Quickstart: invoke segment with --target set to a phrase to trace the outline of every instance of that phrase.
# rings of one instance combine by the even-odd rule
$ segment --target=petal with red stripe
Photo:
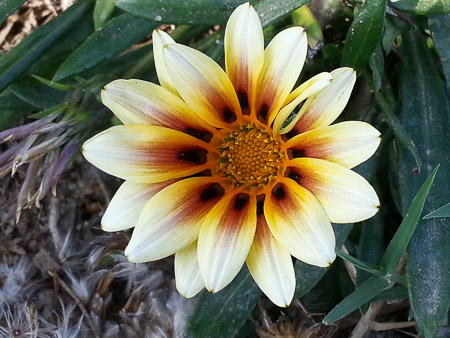
[[[240,270],[245,261],[253,241],[256,228],[256,200],[254,196],[236,192],[226,195],[210,212],[203,222],[198,241],[198,258],[200,271],[207,289],[212,292],[218,292],[231,282]]]
[[[275,238],[296,258],[306,263],[317,266],[326,267],[330,265],[335,259],[335,237],[331,224],[325,211],[320,203],[313,194],[289,178],[282,177],[278,177],[271,193],[267,194],[264,204],[264,213],[270,229]]]
[[[147,203],[142,211],[125,252],[129,260],[135,262],[146,262],[164,258],[184,248],[197,239],[203,219],[218,202],[222,197],[224,190],[215,178],[209,177],[195,177],[182,180],[171,185],[160,191]]]
[[[105,172],[123,179],[143,183],[155,183],[164,181],[169,179],[192,175],[208,168],[207,158],[210,145],[193,137],[175,130],[162,127],[146,125],[123,125],[113,127],[93,137],[83,144],[83,155],[89,162]]]

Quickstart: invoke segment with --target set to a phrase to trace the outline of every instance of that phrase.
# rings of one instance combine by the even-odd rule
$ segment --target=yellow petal
[[[322,205],[330,218],[331,222],[338,223],[352,223],[362,221],[373,216],[378,211],[379,201],[376,193],[370,184],[360,175],[342,166],[324,160],[311,158],[298,158],[292,160],[287,164],[299,184],[313,193]]]
[[[197,256],[197,240],[180,251],[176,252],[174,265],[175,269],[175,275],[176,287],[178,291],[183,297],[190,298],[196,295],[205,287],[199,271]]]
[[[335,236],[330,222],[324,209],[314,195],[291,179],[283,177],[279,177],[271,193],[267,194],[264,205],[264,212],[268,224],[273,235],[293,256],[302,261],[309,264],[322,267],[327,267],[335,260]]]
[[[175,130],[156,126],[144,125],[122,125],[113,127],[93,137],[83,144],[83,155],[89,162],[105,172],[123,179],[143,183],[155,183],[164,181],[169,179],[192,175],[208,168],[207,160],[208,144],[193,137]]]
[[[318,158],[333,162],[349,168],[351,168],[363,162],[372,156],[378,147],[380,142],[380,133],[370,125],[366,123],[358,121],[347,121],[323,128],[312,130],[296,136],[289,140],[286,144],[289,153],[293,155],[292,157],[307,157]]]
[[[158,192],[174,181],[170,180],[165,182],[152,184],[138,183],[130,181],[125,181],[117,191],[111,200],[102,218],[102,230],[109,232],[124,230],[134,227],[141,212],[147,202]]]
[[[197,239],[203,219],[211,209],[222,198],[223,188],[211,177],[196,177],[182,180],[166,187],[154,196],[145,206],[140,215],[125,253],[129,260],[135,262],[146,262],[164,258],[182,249]]]
[[[200,271],[204,282],[207,289],[212,292],[217,292],[230,283],[240,270],[245,261],[252,243],[256,227],[256,201],[255,197],[244,194],[234,193],[225,196],[210,212],[204,221],[201,229],[198,241],[198,258]]]
[[[281,307],[287,307],[292,300],[295,289],[295,274],[291,257],[289,251],[280,244],[273,236],[267,224],[263,214],[258,215],[258,222],[254,240],[246,261],[250,272],[255,281],[261,289],[273,303]]]
[[[269,126],[278,112],[283,105],[299,76],[303,66],[306,57],[307,47],[307,41],[306,34],[302,27],[293,27],[285,30],[276,35],[267,47],[264,53],[264,64],[259,76],[257,90],[258,93],[255,113],[262,122],[268,121]]]
[[[161,30],[157,29],[153,31],[152,37],[153,45],[153,50],[156,72],[161,86],[167,89],[173,93],[177,95],[177,91],[171,83],[166,67],[163,56],[163,50],[164,46],[169,44],[173,44],[176,42],[167,33]]]
[[[164,59],[166,64],[166,68],[171,79],[171,82],[188,106],[206,121],[212,125],[221,128],[225,127],[241,118],[241,110],[236,93],[230,80],[221,67],[210,58],[202,53],[189,47],[178,44],[170,44],[163,49]]]
[[[324,127],[330,125],[341,113],[347,104],[356,80],[356,74],[354,70],[350,68],[343,67],[330,72],[333,78],[331,84],[321,91],[308,99],[303,106],[299,113],[299,117],[294,129],[299,133],[318,128]]]
[[[224,42],[225,44],[225,63],[227,73],[233,84],[238,96],[242,110],[248,109],[254,106],[256,94],[256,87],[259,73],[262,67],[264,59],[264,39],[261,24],[258,15],[252,6],[248,3],[244,3],[236,8],[230,17],[226,26]]]
[[[324,72],[313,77],[298,87],[292,92],[289,95],[284,104],[284,106],[276,116],[274,123],[273,129],[275,134],[281,133],[282,134],[289,132],[293,128],[300,116],[298,114],[285,128],[281,129],[286,120],[292,112],[298,105],[309,97],[315,94],[330,84],[332,77],[330,73]]]
[[[148,124],[166,127],[178,130],[193,135],[203,135],[205,140],[214,132],[214,128],[211,127],[190,109],[180,98],[161,86],[146,81],[134,80],[116,80],[107,85],[102,92],[102,102],[113,111],[116,116],[125,124]]]

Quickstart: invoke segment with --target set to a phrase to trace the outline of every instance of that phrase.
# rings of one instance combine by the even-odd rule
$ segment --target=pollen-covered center
[[[230,133],[223,143],[218,149],[220,153],[219,168],[223,175],[232,179],[234,184],[238,186],[254,187],[266,184],[278,173],[284,156],[282,152],[280,144],[267,132],[260,129],[252,125],[242,127],[238,130]]]

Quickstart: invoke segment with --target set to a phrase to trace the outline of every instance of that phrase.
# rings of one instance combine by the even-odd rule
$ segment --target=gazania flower
[[[312,265],[326,267],[335,260],[335,236],[330,222],[344,223],[361,221],[375,215],[379,203],[376,193],[366,180],[349,169],[364,161],[374,153],[379,143],[379,132],[364,122],[344,122],[330,125],[342,111],[348,100],[356,79],[353,69],[342,68],[315,76],[292,91],[301,71],[307,51],[306,32],[300,27],[293,27],[280,32],[264,50],[263,32],[257,14],[249,4],[243,4],[234,11],[227,24],[225,35],[225,71],[207,56],[191,48],[176,43],[163,31],[155,31],[153,35],[155,63],[160,85],[137,80],[117,80],[107,85],[102,93],[102,100],[125,125],[112,127],[84,143],[84,155],[88,161],[108,173],[126,180],[114,196],[101,221],[104,231],[116,231],[135,227],[125,253],[131,262],[144,262],[156,260],[175,254],[176,287],[183,296],[192,297],[204,287],[215,293],[229,284],[246,262],[253,278],[267,296],[277,305],[286,306],[291,302],[295,287],[295,276],[291,256]],[[300,110],[293,119],[290,114],[303,102]]]

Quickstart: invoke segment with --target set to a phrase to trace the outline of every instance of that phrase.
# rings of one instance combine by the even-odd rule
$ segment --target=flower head
[[[356,79],[353,69],[343,68],[317,75],[293,90],[305,60],[307,49],[306,32],[300,27],[293,27],[280,32],[265,49],[261,25],[256,12],[249,4],[243,4],[234,11],[227,24],[225,35],[225,56],[226,72],[207,56],[191,48],[176,43],[163,31],[154,31],[153,38],[156,69],[161,86],[138,80],[117,80],[107,85],[102,93],[102,100],[124,124],[110,128],[87,141],[84,146],[84,155],[87,160],[108,173],[126,180],[113,198],[103,217],[102,226],[105,231],[116,231],[135,227],[125,253],[129,260],[136,262],[152,261],[175,254],[176,285],[180,293],[191,298],[204,287],[213,292],[221,291],[232,280],[246,261],[253,277],[265,294],[277,305],[286,306],[291,302],[295,287],[295,277],[291,255],[309,264],[325,267],[335,260],[335,236],[330,222],[341,223],[361,221],[375,215],[379,203],[376,193],[366,180],[349,169],[364,161],[374,153],[379,143],[379,132],[364,122],[343,122],[330,126],[346,105]],[[301,104],[301,110],[292,119],[292,112]]]

